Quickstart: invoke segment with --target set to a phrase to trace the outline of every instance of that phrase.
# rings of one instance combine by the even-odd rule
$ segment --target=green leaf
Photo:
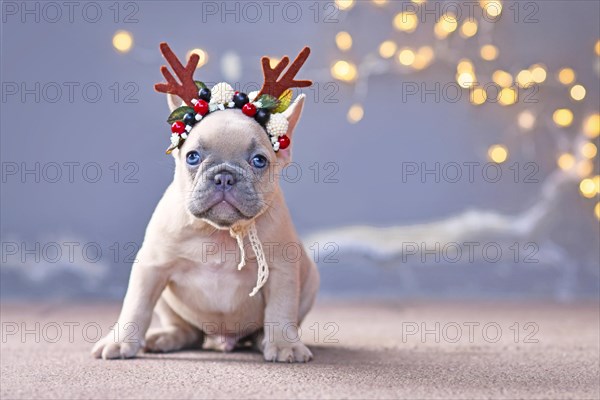
[[[175,121],[182,120],[184,115],[187,113],[193,113],[194,111],[195,110],[191,107],[187,106],[181,106],[173,111],[168,118],[167,121],[170,124],[174,123]]]
[[[291,100],[293,95],[293,92],[289,89],[287,89],[279,98],[279,105],[273,111],[273,113],[281,113],[285,111],[289,106],[291,104]]]
[[[266,94],[262,94],[258,100],[259,101],[261,102],[262,106],[261,108],[263,108],[271,110],[277,108],[279,104],[279,100],[273,96]]]
[[[199,81],[194,81],[199,92],[200,89],[207,88],[207,87],[203,82]]]

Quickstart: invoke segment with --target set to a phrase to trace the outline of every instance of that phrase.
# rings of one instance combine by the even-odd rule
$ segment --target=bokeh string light
[[[199,56],[199,60],[196,68],[200,68],[205,65],[208,61],[208,55],[206,51],[200,48],[196,48],[187,52],[186,57],[186,59],[190,59],[188,58],[193,54],[195,54]]]
[[[124,53],[128,53],[132,49],[133,45],[133,37],[131,33],[123,30],[118,30],[113,36],[112,43],[114,48],[119,52]]]
[[[445,12],[435,21],[425,21],[419,17],[418,9],[426,0],[412,0],[413,8],[403,7],[401,12],[393,12],[394,2],[371,0],[372,2],[336,1],[341,11],[357,10],[369,4],[381,9],[388,9],[391,19],[390,24],[398,35],[402,35],[401,47],[394,38],[385,38],[375,50],[378,60],[374,62],[373,53],[369,52],[361,60],[337,59],[331,67],[331,75],[337,80],[355,85],[354,101],[347,114],[348,122],[355,124],[363,119],[368,110],[362,105],[365,101],[370,76],[397,71],[402,74],[413,73],[429,67],[437,60],[450,67],[455,67],[454,80],[464,90],[469,92],[469,102],[475,106],[489,104],[514,109],[517,113],[513,124],[521,132],[530,134],[546,130],[561,138],[557,146],[556,164],[558,169],[579,178],[579,191],[584,198],[597,199],[600,192],[600,178],[594,169],[598,164],[598,138],[600,134],[600,115],[585,102],[588,96],[586,87],[580,82],[574,69],[566,65],[551,73],[546,66],[540,62],[512,72],[498,68],[502,54],[500,47],[492,39],[493,28],[500,19],[504,4],[499,0],[479,0],[481,16],[459,18],[451,11]],[[548,87],[554,94],[558,89],[564,98],[553,108],[549,108],[544,97],[524,111],[514,106],[535,85]],[[510,150],[506,145],[498,143],[488,147],[487,158],[494,163],[503,163],[510,158]],[[416,48],[410,46],[410,36],[423,30],[430,30],[432,43]],[[460,53],[471,47],[469,39],[480,35],[477,60],[461,57]],[[591,55],[600,56],[600,40],[596,40]],[[593,208],[593,214],[600,220],[600,203],[596,202]],[[596,74],[600,69],[600,60],[596,59]],[[462,43],[455,40],[456,36],[463,38]],[[335,37],[339,50],[344,50]],[[477,71],[480,63],[484,74]],[[486,86],[480,82],[490,82]],[[339,32],[346,34],[351,37],[349,32]]]
[[[347,122],[354,124],[359,123],[368,111],[363,106],[368,90],[369,77],[398,70],[401,74],[414,73],[428,68],[436,61],[455,69],[454,78],[458,86],[469,93],[468,97],[471,104],[478,107],[488,104],[518,110],[514,106],[519,100],[519,96],[535,85],[544,85],[554,89],[561,88],[565,98],[557,107],[550,109],[542,99],[528,109],[519,111],[515,118],[515,128],[524,133],[532,134],[539,130],[548,130],[562,138],[557,149],[556,164],[558,169],[579,176],[579,192],[586,198],[597,198],[600,191],[598,172],[594,176],[594,166],[598,164],[598,139],[600,135],[600,116],[597,110],[589,111],[585,100],[589,97],[585,86],[577,80],[577,75],[573,68],[564,65],[553,73],[541,62],[512,72],[499,68],[502,54],[498,44],[493,41],[493,29],[503,11],[503,2],[499,0],[479,0],[481,15],[475,18],[459,18],[449,10],[433,22],[420,20],[418,15],[406,8],[401,12],[391,12],[395,2],[386,0],[372,0],[368,2],[356,2],[352,0],[334,0],[339,12],[353,12],[361,7],[370,5],[384,10],[389,9],[391,18],[390,25],[398,34],[403,35],[401,47],[392,37],[381,41],[373,53],[369,52],[360,60],[351,60],[347,53],[354,45],[350,29],[337,32],[334,42],[341,55],[328,68],[333,79],[355,86],[354,102],[347,112]],[[134,45],[133,34],[119,29],[112,38],[113,47],[120,53],[129,53]],[[487,158],[496,163],[505,162],[510,156],[510,151],[505,144],[495,144],[488,147]],[[414,47],[407,46],[409,36],[420,30],[430,30],[432,43]],[[472,46],[468,40],[480,36],[477,60],[461,57],[461,51]],[[190,49],[188,56],[193,53],[200,55],[198,69],[208,62],[208,53],[202,49]],[[600,73],[600,40],[596,40],[591,53],[596,55],[596,74]],[[600,220],[600,202],[594,205],[594,215]],[[412,0],[412,7],[424,6],[425,0]],[[484,73],[480,73],[476,65],[480,64]],[[463,42],[457,42],[454,37],[461,37]],[[271,57],[271,62],[278,62],[277,57]],[[480,82],[490,82],[484,86]]]

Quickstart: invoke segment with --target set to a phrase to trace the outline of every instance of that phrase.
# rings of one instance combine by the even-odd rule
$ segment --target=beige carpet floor
[[[105,332],[117,316],[120,304],[23,304],[5,303],[1,304],[2,336],[0,359],[0,398],[5,399],[51,398],[56,399],[178,399],[182,398],[265,399],[311,398],[458,399],[600,399],[599,352],[599,306],[591,303],[563,304],[524,302],[520,303],[452,302],[421,302],[321,301],[314,309],[303,326],[302,336],[316,357],[308,364],[283,365],[264,362],[260,354],[250,351],[227,353],[200,350],[158,355],[145,353],[132,360],[105,361],[93,359],[89,353],[99,327]]]

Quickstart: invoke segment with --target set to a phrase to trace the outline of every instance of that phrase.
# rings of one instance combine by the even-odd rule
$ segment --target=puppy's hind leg
[[[156,329],[151,329],[146,336],[146,344],[144,350],[147,352],[170,352],[195,347],[201,347],[204,336],[201,331],[184,320],[172,310],[170,306],[160,297],[155,309],[161,323],[161,327]]]

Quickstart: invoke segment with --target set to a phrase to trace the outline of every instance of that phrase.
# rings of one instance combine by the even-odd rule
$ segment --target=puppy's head
[[[238,222],[255,218],[270,206],[279,184],[278,179],[281,170],[291,159],[291,146],[275,153],[264,128],[252,118],[245,115],[238,109],[227,109],[209,114],[191,130],[188,138],[180,148],[172,153],[176,161],[175,182],[184,196],[186,210],[194,216],[222,229],[228,228]],[[288,137],[292,138],[294,129],[300,117],[304,101],[304,95],[300,95],[284,114],[289,122]],[[179,104],[168,98],[171,109],[176,108]]]

